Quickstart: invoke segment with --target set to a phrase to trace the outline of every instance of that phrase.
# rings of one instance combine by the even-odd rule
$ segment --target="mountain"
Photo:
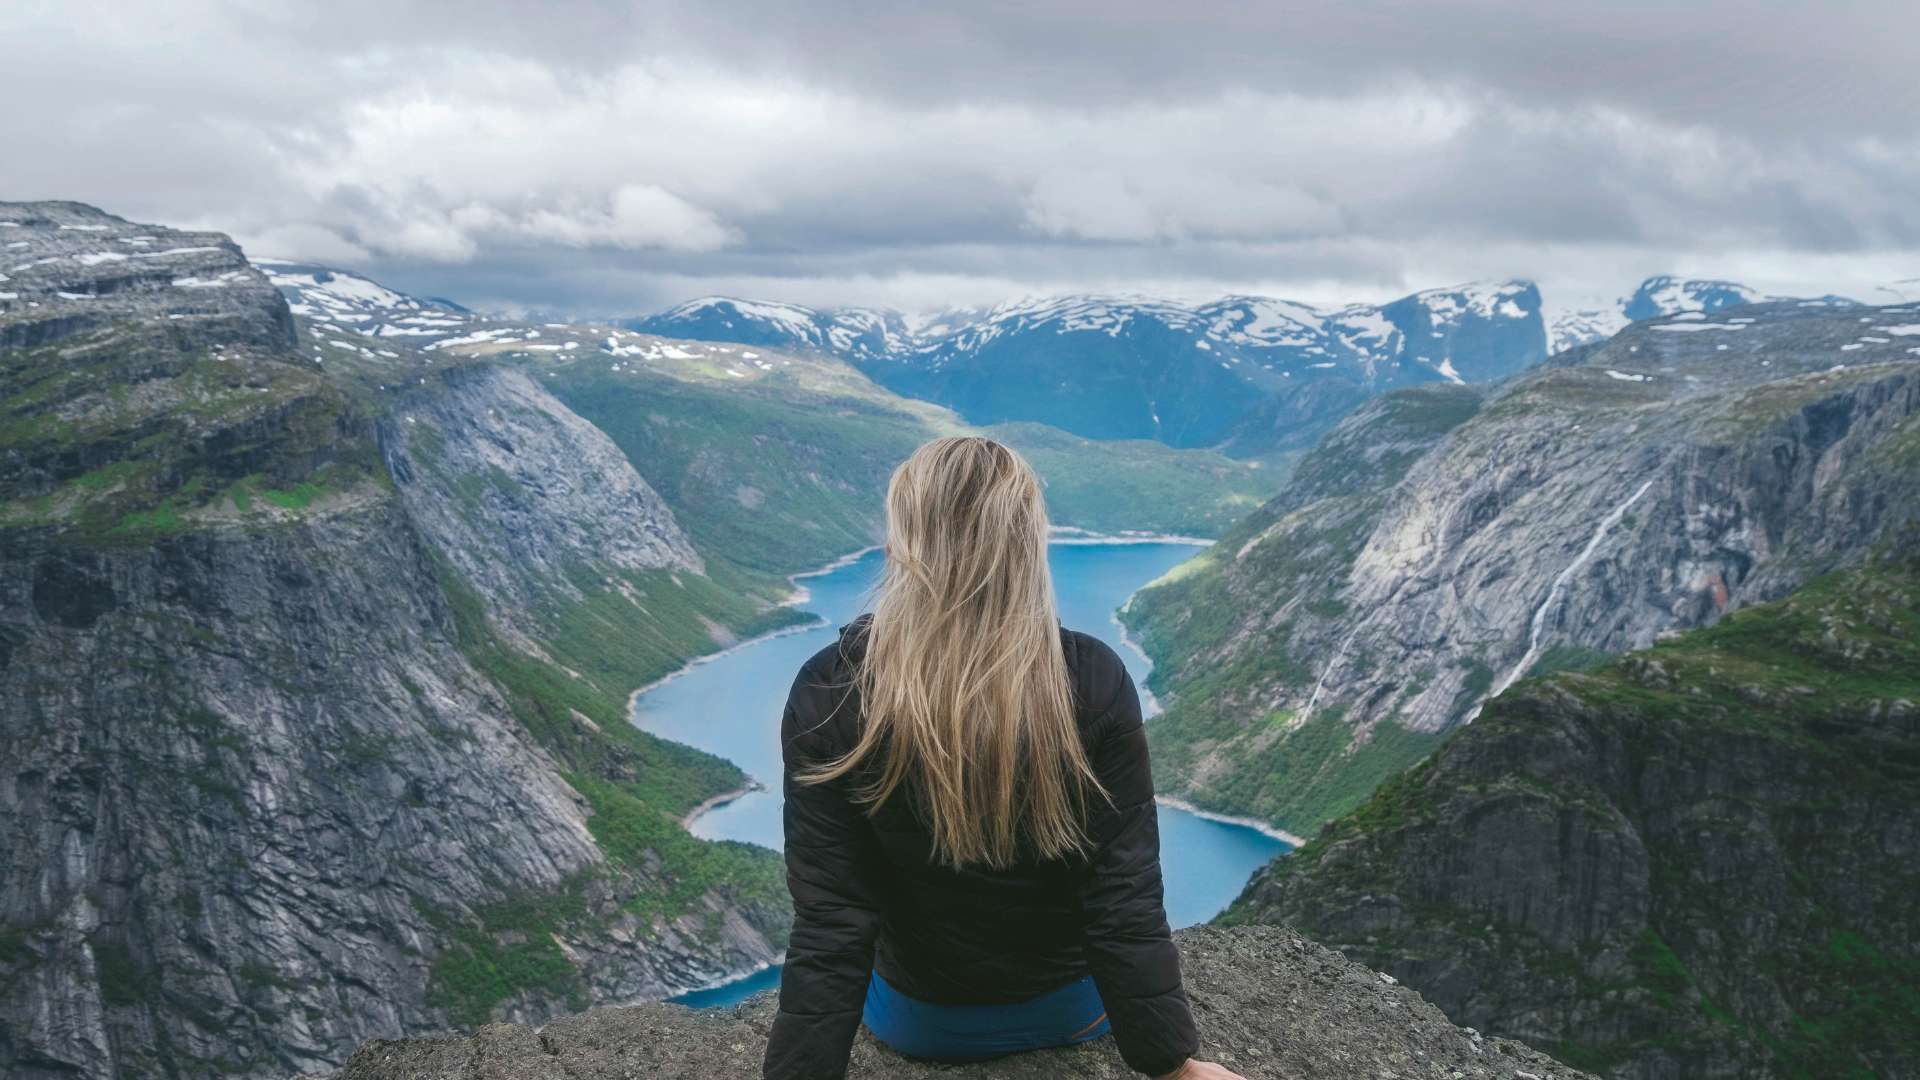
[[[913,340],[903,317],[896,312],[859,307],[819,311],[787,303],[708,297],[686,302],[657,315],[623,321],[622,326],[636,331],[668,337],[756,345],[789,350],[808,349],[824,351],[849,359],[876,359],[910,349]]]
[[[1750,606],[1595,669],[1526,680],[1489,702],[1482,716],[1432,757],[1256,877],[1223,921],[1284,923],[1416,988],[1457,1023],[1528,1041],[1596,1074],[1638,1078],[1920,1076],[1920,877],[1914,859],[1920,809],[1920,533],[1906,533],[1854,568],[1812,580],[1780,601]],[[1920,469],[1920,444],[1910,435],[1897,452],[1908,470]]]
[[[9,260],[0,324],[0,779],[0,1073],[25,1078],[283,1074],[334,1063],[363,1038],[688,989],[779,955],[787,925],[776,855],[692,838],[677,821],[694,804],[746,781],[728,762],[644,735],[625,721],[625,692],[715,645],[714,632],[744,633],[792,619],[782,583],[707,570],[670,508],[609,442],[516,369],[401,350],[327,349],[226,237],[133,224],[75,203],[5,203],[0,214]],[[614,657],[579,643],[610,627],[628,644]]]
[[[1208,549],[1136,595],[1121,617],[1155,662],[1151,684],[1168,708],[1149,728],[1161,785],[1209,810],[1254,815],[1303,835],[1358,804],[1377,784],[1425,755],[1518,679],[1652,644],[1664,633],[1710,623],[1737,607],[1779,598],[1813,576],[1857,561],[1920,511],[1920,473],[1911,454],[1920,432],[1920,307],[1844,308],[1783,303],[1689,313],[1633,324],[1606,343],[1581,347],[1495,387],[1432,386],[1386,394],[1353,413],[1300,462],[1286,489]]]
[[[1175,933],[1184,981],[1204,1011],[1202,1054],[1226,1063],[1251,1080],[1362,1080],[1411,1075],[1467,1080],[1581,1080],[1588,1077],[1525,1045],[1456,1027],[1416,993],[1294,934],[1271,927],[1249,926],[1225,930],[1200,926]],[[446,1035],[368,1043],[343,1069],[336,1080],[414,1080],[427,1076],[487,1080],[563,1077],[573,1080],[702,1080],[755,1075],[774,1007],[773,994],[761,994],[735,1010],[693,1011],[673,1004],[597,1010],[554,1022],[541,1029],[503,1025],[472,1036]],[[1019,1054],[969,1066],[920,1062],[893,1053],[862,1031],[853,1046],[849,1080],[1055,1080],[1065,1077],[1111,1080],[1136,1077],[1105,1038],[1083,1046]]]
[[[422,337],[435,336],[440,329],[460,326],[475,319],[471,311],[448,300],[423,300],[390,289],[360,275],[321,266],[270,259],[253,259],[253,264],[287,295],[292,313],[322,323],[338,323],[374,336]]]
[[[1556,353],[1580,345],[1607,339],[1631,322],[1691,312],[1710,314],[1732,307],[1761,302],[1803,302],[1796,298],[1764,295],[1747,286],[1730,281],[1703,279],[1679,279],[1667,274],[1646,278],[1635,291],[1609,307],[1560,312],[1550,319],[1550,352]],[[1854,305],[1853,301],[1832,295],[1803,301],[1840,307]]]
[[[1233,297],[1198,306],[1140,297],[1071,296],[1017,301],[986,310],[951,310],[913,331],[895,314],[856,310],[819,312],[784,304],[715,299],[697,301],[630,325],[656,334],[802,349],[822,349],[850,360],[890,389],[952,407],[971,423],[1039,422],[1088,438],[1152,439],[1179,448],[1217,447],[1242,457],[1301,447],[1365,396],[1393,387],[1440,381],[1488,381],[1519,372],[1547,355],[1538,290],[1524,281],[1422,291],[1385,305],[1323,309],[1262,297]]]

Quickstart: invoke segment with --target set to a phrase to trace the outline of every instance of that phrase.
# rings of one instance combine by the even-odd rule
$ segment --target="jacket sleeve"
[[[796,773],[834,757],[840,751],[824,745],[822,726],[831,695],[819,686],[809,666],[797,677],[782,719],[785,856],[795,915],[780,989],[779,1004],[763,1066],[764,1080],[840,1080],[847,1068],[851,1045],[861,1021],[880,921],[873,843],[861,809],[853,803],[840,783],[809,785],[796,782]]]
[[[1139,700],[1132,681],[1123,671],[1114,701],[1092,727],[1092,765],[1112,803],[1098,802],[1088,825],[1094,856],[1079,896],[1084,918],[1085,954],[1123,1059],[1131,1068],[1154,1077],[1173,1071],[1198,1051],[1198,1039],[1164,909],[1156,807]]]

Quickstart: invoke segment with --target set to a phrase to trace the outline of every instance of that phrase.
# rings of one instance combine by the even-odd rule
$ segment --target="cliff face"
[[[1782,602],[1753,607],[1597,670],[1526,681],[1499,697],[1428,762],[1390,783],[1357,811],[1257,877],[1225,919],[1286,923],[1416,987],[1455,1021],[1529,1041],[1596,1072],[1636,1078],[1920,1075],[1920,647],[1920,537],[1907,535],[1904,553],[1813,582]]]
[[[705,566],[668,507],[605,434],[564,407],[521,370],[491,365],[451,370],[428,389],[403,395],[382,418],[379,434],[386,459],[416,524],[467,581],[509,607],[533,606],[544,587],[566,588],[569,570],[595,564],[614,572],[672,568],[699,575]]]
[[[363,1038],[502,1016],[531,1019],[600,999],[669,993],[775,957],[784,939],[775,857],[691,839],[674,821],[689,806],[742,780],[726,762],[639,735],[624,723],[621,666],[569,672],[553,661],[582,647],[555,630],[605,624],[581,613],[619,575],[684,575],[691,608],[726,589],[707,580],[672,517],[606,441],[521,376],[397,354],[316,361],[282,298],[224,237],[143,227],[73,204],[0,204],[12,258],[0,287],[0,880],[0,1071],[12,1078],[277,1075],[334,1064]],[[418,430],[428,420],[447,424],[436,472],[418,467]],[[618,625],[643,625],[662,616],[635,595]],[[382,389],[404,368],[413,422]],[[649,662],[663,666],[679,639],[661,638]],[[713,615],[751,619],[755,600]]]
[[[1439,1076],[1465,1080],[1572,1080],[1587,1076],[1517,1043],[1455,1027],[1415,993],[1291,933],[1272,928],[1196,929],[1177,934],[1190,995],[1200,1020],[1204,1056],[1230,1066],[1252,1080],[1373,1080],[1385,1076]],[[686,1080],[757,1075],[774,1009],[773,995],[760,995],[736,1010],[696,1012],[668,1004],[599,1010],[554,1022],[538,1030],[498,1024],[468,1036],[440,1036],[369,1043],[333,1080],[623,1080],[629,1077]],[[904,1059],[863,1034],[855,1046],[849,1080],[969,1077],[984,1080],[1052,1080],[1064,1077],[1135,1079],[1106,1039],[1072,1048],[1025,1054],[971,1066],[937,1066]]]
[[[1920,309],[1781,304],[1636,324],[1605,344],[1574,351],[1481,396],[1417,397],[1359,411],[1304,462],[1290,487],[1205,554],[1138,595],[1125,617],[1156,661],[1155,687],[1170,708],[1151,730],[1163,775],[1175,790],[1208,808],[1256,814],[1303,833],[1356,804],[1376,783],[1430,751],[1442,733],[1473,718],[1484,700],[1527,674],[1580,666],[1782,594],[1811,576],[1856,560],[1920,508],[1920,475],[1910,457],[1920,416],[1920,366],[1907,325],[1920,325]]]

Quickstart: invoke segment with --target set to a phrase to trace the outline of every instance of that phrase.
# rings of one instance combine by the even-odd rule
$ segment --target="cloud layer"
[[[1920,271],[1920,11],[1909,4],[1300,3],[1249,10],[1141,3],[968,5],[965,14],[924,5],[383,3],[95,5],[30,1],[0,10],[0,38],[16,43],[0,76],[0,198],[78,197],[135,218],[230,230],[255,252],[348,265],[414,290],[502,308],[625,315],[711,291],[922,308],[1042,290],[1264,291],[1313,300],[1372,298],[1470,277],[1532,275],[1562,304],[1608,297],[1659,271],[1742,277],[1763,288],[1856,293]]]

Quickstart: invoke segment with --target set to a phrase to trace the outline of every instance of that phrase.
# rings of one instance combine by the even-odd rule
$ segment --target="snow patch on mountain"
[[[1603,308],[1559,311],[1549,319],[1550,351],[1556,353],[1572,347],[1609,338],[1632,322],[1686,314],[1703,316],[1746,304],[1794,300],[1798,298],[1768,295],[1738,282],[1709,279],[1682,279],[1668,274],[1646,278],[1634,292]],[[1826,296],[1798,301],[1807,306],[1852,306],[1855,302],[1844,297]]]

